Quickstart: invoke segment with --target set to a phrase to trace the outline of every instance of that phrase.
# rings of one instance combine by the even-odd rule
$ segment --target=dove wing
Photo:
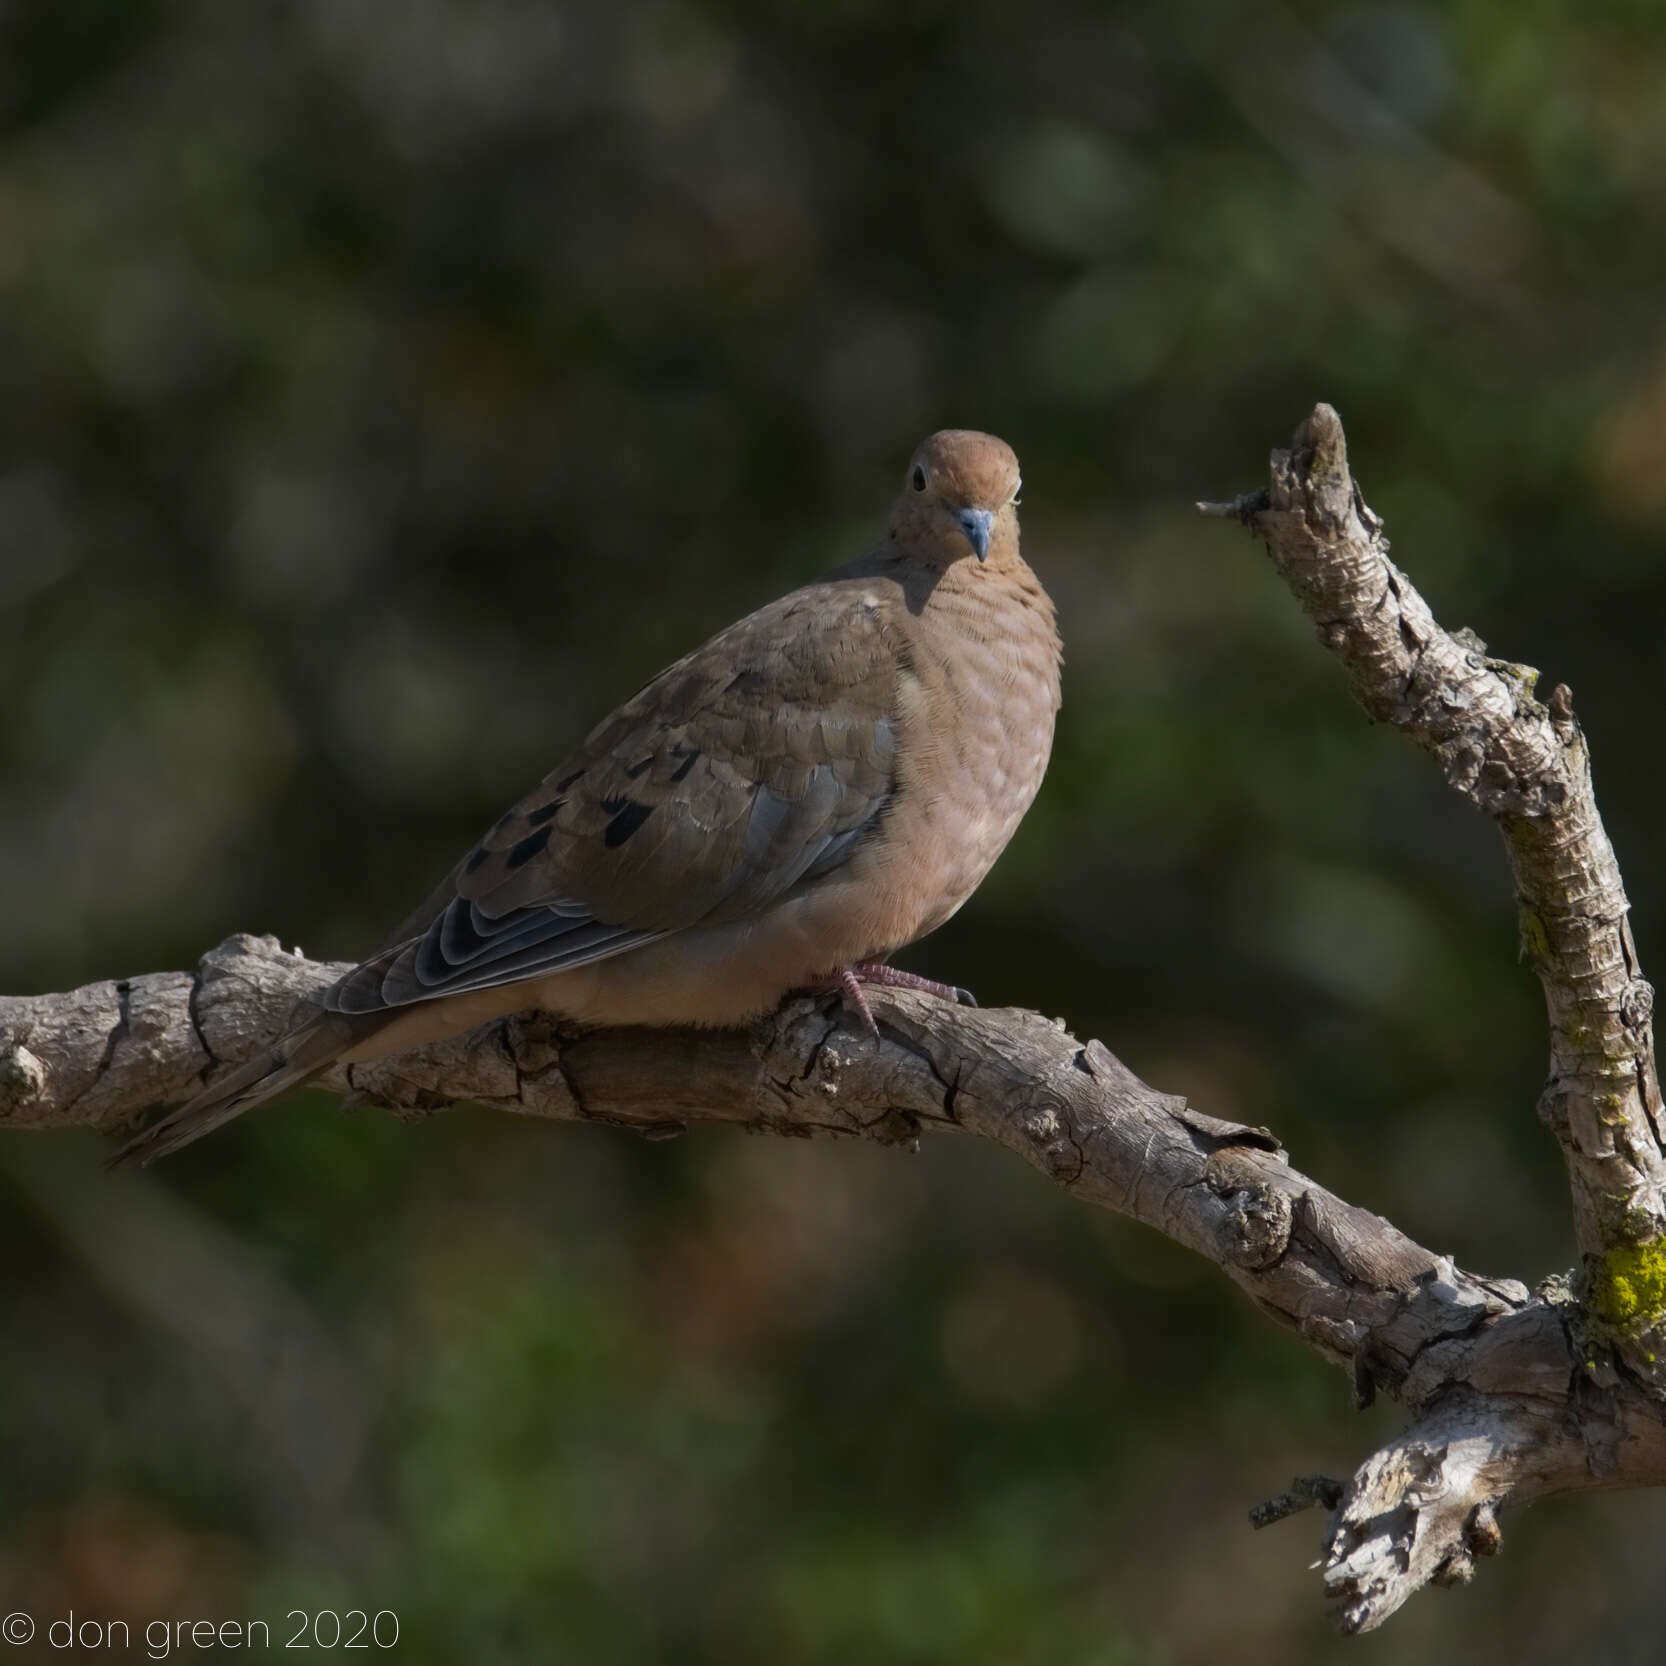
[[[791,594],[730,627],[656,677],[602,723],[529,795],[500,819],[392,943],[341,979],[322,999],[333,1012],[364,1013],[540,977],[610,957],[691,926],[755,917],[800,884],[836,870],[877,826],[895,789],[900,681],[907,671],[907,641],[884,580],[826,581]]]

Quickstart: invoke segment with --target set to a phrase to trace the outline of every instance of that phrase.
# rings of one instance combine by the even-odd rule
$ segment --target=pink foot
[[[831,976],[821,988],[832,987],[839,991],[845,1011],[878,1040],[878,1025],[863,989],[863,985],[916,990],[952,1003],[975,1007],[978,1003],[968,990],[927,979],[880,963],[858,963]]]
[[[858,963],[843,975],[857,981],[878,986],[916,990],[954,1004],[976,1007],[978,1003],[970,991],[958,986],[952,986],[897,969],[883,963]]]

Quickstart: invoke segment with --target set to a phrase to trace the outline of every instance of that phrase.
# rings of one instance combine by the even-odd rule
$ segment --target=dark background
[[[24,993],[186,964],[233,929],[272,932],[324,959],[360,953],[612,703],[715,627],[864,547],[919,436],[950,423],[1000,431],[1025,462],[1025,550],[1062,606],[1067,695],[1047,787],[976,901],[905,963],[1099,1035],[1153,1083],[1283,1134],[1301,1168],[1478,1270],[1536,1280],[1573,1260],[1561,1165],[1533,1114],[1546,1040],[1495,835],[1397,735],[1368,727],[1257,549],[1189,505],[1247,488],[1317,397],[1342,409],[1361,481],[1439,617],[1573,685],[1649,966],[1666,966],[1658,731],[1666,577],[1666,24],[1644,1],[1279,6],[1203,0],[610,5],[603,0],[12,0],[0,26],[0,988]],[[671,1145],[463,1112],[407,1127],[312,1096],[254,1117],[138,1180],[105,1177],[89,1136],[12,1137],[0,1149],[0,1605],[41,1615],[266,1617],[303,1607],[395,1609],[404,1661],[986,1666],[1659,1658],[1666,1499],[1593,1498],[1506,1520],[1506,1556],[1353,1646],[1329,1633],[1310,1561],[1317,1517],[1251,1535],[1244,1510],[1300,1471],[1347,1472],[1396,1419],[1349,1412],[1345,1380],[1254,1314],[1209,1265],[1065,1197],[1002,1153],[941,1141],[907,1154],[698,1133]]]

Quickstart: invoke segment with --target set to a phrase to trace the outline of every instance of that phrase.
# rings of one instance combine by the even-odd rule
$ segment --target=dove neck
[[[992,540],[988,561],[980,563],[972,554],[944,562],[928,560],[891,538],[864,557],[828,575],[833,580],[880,578],[897,584],[908,612],[919,619],[929,608],[1018,607],[1022,614],[1038,618],[1043,634],[1055,631],[1053,606],[1038,578],[1017,552],[1017,538],[1009,534],[998,549]]]

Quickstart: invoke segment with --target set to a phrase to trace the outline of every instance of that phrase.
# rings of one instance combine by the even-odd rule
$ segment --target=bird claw
[[[843,1008],[846,1014],[857,1019],[876,1042],[881,1038],[878,1025],[861,985],[861,981],[854,969],[847,969],[840,973],[838,983]]]
[[[853,978],[859,983],[868,983],[883,987],[915,990],[953,1004],[975,1007],[979,1004],[970,991],[959,986],[952,986],[880,963],[862,963],[851,967],[845,975]]]

